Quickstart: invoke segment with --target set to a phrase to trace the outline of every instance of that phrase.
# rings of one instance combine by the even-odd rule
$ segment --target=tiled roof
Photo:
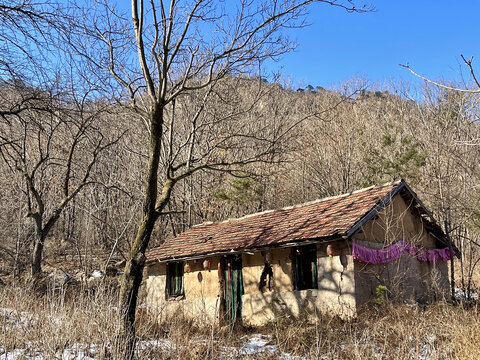
[[[344,235],[384,198],[390,196],[391,192],[402,182],[395,182],[388,184],[362,189],[351,193],[318,200],[309,203],[281,209],[262,212],[236,219],[232,219],[217,223],[209,223],[197,225],[173,238],[169,239],[163,244],[146,252],[147,262],[163,260],[192,257],[220,252],[239,251],[237,250],[274,246],[313,239],[327,238]]]

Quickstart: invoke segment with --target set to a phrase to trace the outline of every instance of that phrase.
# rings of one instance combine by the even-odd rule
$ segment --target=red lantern
[[[185,263],[184,267],[184,271],[185,273],[189,273],[191,270],[190,265],[187,263]]]
[[[223,277],[223,273],[221,263],[219,260],[218,265],[218,277],[219,281],[222,281]]]
[[[203,262],[203,268],[206,270],[210,270],[210,267],[211,263],[209,259],[205,259]]]
[[[336,254],[335,253],[333,245],[328,245],[326,249],[327,256],[332,257]]]

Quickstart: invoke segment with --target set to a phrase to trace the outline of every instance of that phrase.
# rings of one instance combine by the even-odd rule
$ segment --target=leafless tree
[[[50,65],[52,63],[47,50],[54,48],[56,44],[48,40],[52,39],[61,23],[57,4],[48,0],[40,1],[22,0],[2,1],[0,3],[0,75],[3,80],[10,79],[19,79],[30,82],[34,80],[40,82],[49,78],[56,73]]]
[[[113,143],[107,139],[96,129],[95,123],[106,108],[105,103],[92,101],[94,89],[82,85],[83,70],[82,64],[71,57],[65,47],[66,43],[59,42],[59,35],[64,28],[68,14],[62,15],[60,4],[48,0],[36,2],[24,0],[0,3],[0,51],[0,149],[1,155],[10,172],[21,174],[27,215],[36,225],[31,260],[31,274],[35,277],[40,271],[45,241],[63,210],[90,180],[91,171],[95,164],[101,151]]]
[[[264,127],[256,121],[241,125],[237,119],[246,109],[236,109],[229,101],[228,89],[221,87],[226,76],[251,76],[266,59],[276,58],[293,48],[294,44],[284,36],[283,29],[305,25],[304,16],[313,1],[274,1],[260,2],[241,1],[233,5],[214,1],[194,0],[180,3],[175,2],[131,0],[131,22],[120,15],[112,4],[104,3],[101,12],[97,2],[94,13],[83,13],[83,28],[77,27],[77,32],[67,36],[76,49],[76,53],[90,60],[93,69],[107,71],[128,97],[131,109],[144,121],[148,130],[149,146],[143,215],[122,277],[119,303],[122,319],[120,337],[127,342],[127,353],[132,354],[135,330],[134,325],[137,296],[142,277],[146,250],[156,221],[166,210],[176,184],[200,171],[226,171],[239,174],[250,163],[275,159],[280,141],[289,130],[288,126]],[[367,11],[364,7],[358,8],[350,1],[317,1],[350,11]],[[190,96],[197,97],[196,105],[187,112],[179,112],[182,102]],[[214,102],[225,105],[226,109],[221,112],[210,106]],[[137,53],[137,61],[132,60],[132,50]]]
[[[100,153],[115,142],[104,138],[102,134],[96,131],[95,124],[102,110],[102,105],[91,103],[84,98],[82,102],[67,102],[62,95],[35,89],[22,84],[12,86],[5,84],[2,88],[2,102],[0,106],[0,153],[11,172],[21,174],[23,179],[23,189],[26,201],[26,216],[34,220],[35,232],[31,261],[31,276],[35,276],[41,272],[42,255],[45,241],[65,208],[90,181],[91,171],[97,160]]]

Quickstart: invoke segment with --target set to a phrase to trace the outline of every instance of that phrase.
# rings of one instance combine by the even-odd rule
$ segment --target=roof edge
[[[442,228],[436,221],[432,214],[418,197],[417,195],[406,182],[403,178],[398,182],[398,186],[396,187],[390,192],[377,202],[377,204],[358,221],[346,234],[347,237],[350,237],[356,234],[361,228],[367,222],[377,215],[379,211],[380,211],[389,205],[392,199],[397,195],[403,190],[406,190],[412,197],[417,204],[419,206],[424,210],[426,215],[428,215],[430,221],[439,228],[442,233],[438,235],[442,237],[446,236]]]
[[[394,182],[390,183],[390,185],[398,185],[394,188],[381,199],[355,224],[344,234],[348,237],[355,235],[362,227],[364,225],[378,214],[379,211],[390,205],[391,201],[401,190],[406,188],[410,193],[411,191],[407,186],[405,180],[401,178],[401,180]]]
[[[291,248],[296,246],[300,246],[323,242],[343,240],[345,236],[338,235],[333,236],[328,236],[319,238],[309,239],[294,241],[288,243],[276,245],[268,245],[260,247],[253,247],[251,248],[247,247],[243,248],[211,252],[189,256],[185,256],[173,257],[161,259],[157,258],[147,261],[146,260],[146,265],[151,265],[157,263],[162,263],[182,261],[190,261],[202,259],[209,257],[218,256],[233,255],[251,252],[256,252],[263,251],[271,249]]]

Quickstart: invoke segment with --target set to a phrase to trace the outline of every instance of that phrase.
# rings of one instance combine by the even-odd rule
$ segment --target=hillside
[[[168,212],[156,226],[151,246],[197,223],[226,219],[268,209],[273,209],[350,191],[361,187],[402,178],[407,179],[440,223],[448,221],[454,243],[462,250],[461,274],[465,285],[475,271],[479,240],[480,168],[478,162],[480,156],[478,112],[479,98],[474,95],[462,95],[426,88],[416,102],[407,98],[392,84],[382,91],[357,88],[358,81],[347,82],[342,89],[295,91],[276,83],[270,84],[253,79],[228,78],[222,82],[223,93],[210,103],[205,116],[200,121],[204,129],[199,136],[209,140],[227,139],[236,133],[253,134],[262,141],[275,141],[275,150],[263,158],[228,172],[207,169],[181,181],[173,193]],[[91,182],[67,207],[46,241],[46,263],[59,263],[58,259],[76,258],[78,267],[88,272],[124,258],[134,236],[142,205],[143,167],[146,161],[146,129],[141,120],[114,104],[102,104],[102,111],[96,118],[92,133],[116,134],[119,127],[129,128],[120,139],[100,155],[92,170]],[[29,206],[24,180],[12,167],[13,161],[3,147],[1,207],[0,221],[3,231],[0,244],[2,276],[24,272],[28,267],[34,224],[31,218],[25,218]],[[44,169],[39,179],[47,213],[53,211],[63,184],[53,165]],[[188,138],[189,127],[181,122],[196,106],[197,96],[184,96],[176,105],[176,131],[177,144]],[[226,157],[251,156],[263,142],[232,142],[223,144],[220,155]],[[54,158],[64,156],[70,141],[66,128],[56,132],[53,138],[59,144],[50,149]],[[73,161],[77,176],[90,156],[86,146]],[[24,141],[31,154],[26,166],[34,166],[36,137],[29,137]],[[5,133],[22,132],[22,124],[2,123]],[[212,128],[211,120],[227,116],[229,121]],[[3,98],[18,91],[5,88]]]

